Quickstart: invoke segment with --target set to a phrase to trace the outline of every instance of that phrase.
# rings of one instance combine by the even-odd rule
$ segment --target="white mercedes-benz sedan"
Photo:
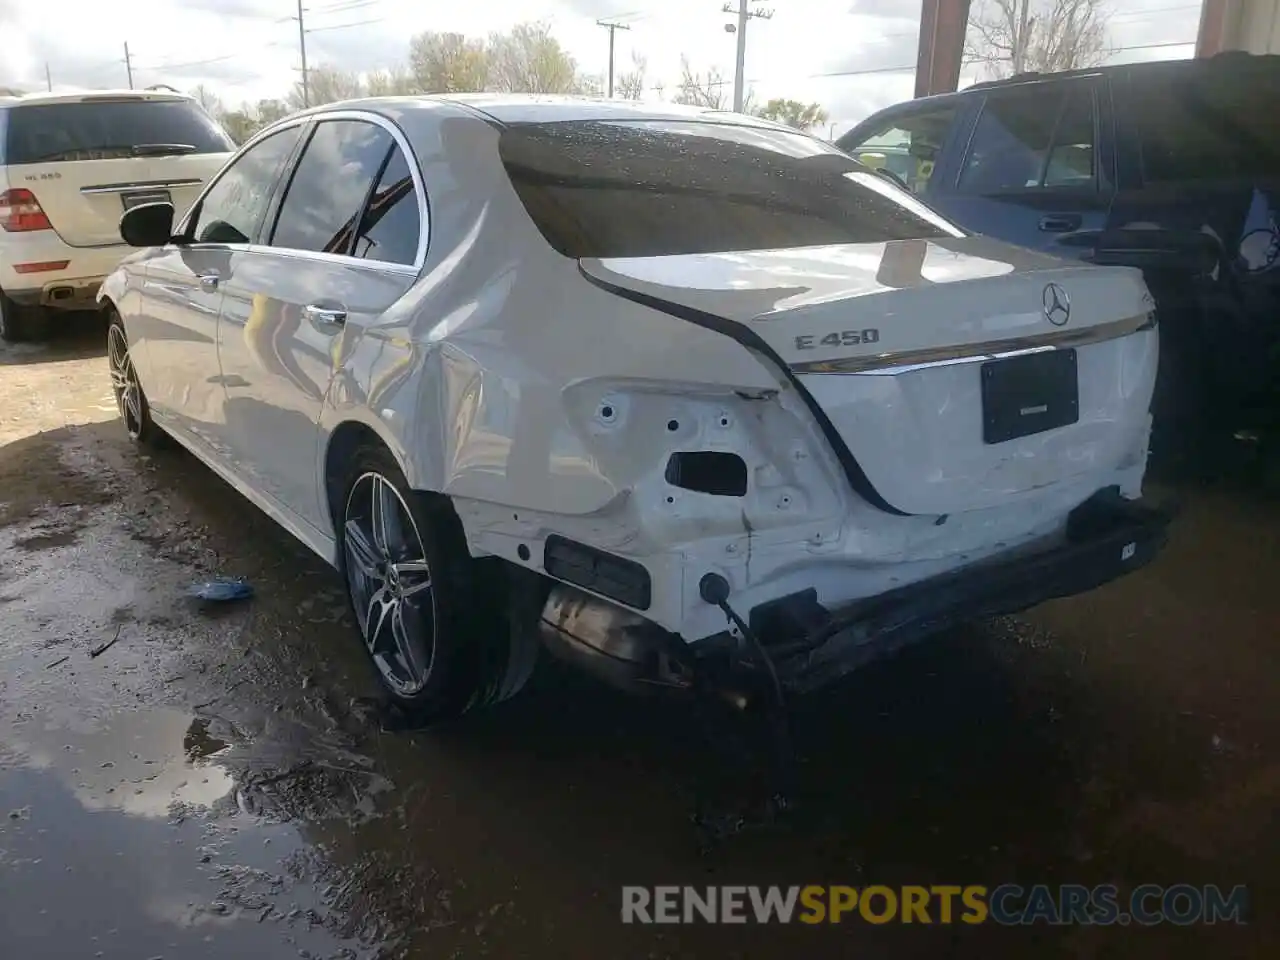
[[[167,202],[137,206],[123,215],[120,233],[136,250],[103,285],[111,376],[127,432],[140,443],[168,434],[342,573],[369,658],[392,701],[427,721],[500,700],[520,690],[544,647],[629,690],[681,692],[720,684],[736,698],[815,689],[872,657],[951,624],[1089,590],[1145,564],[1162,548],[1169,518],[1141,501],[1158,349],[1153,302],[1138,271],[1065,262],[966,234],[891,182],[821,140],[753,117],[661,105],[479,95],[361,100],[310,110],[269,127],[240,149],[179,219]]]

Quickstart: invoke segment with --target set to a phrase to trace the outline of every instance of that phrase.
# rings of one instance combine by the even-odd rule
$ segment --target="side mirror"
[[[119,228],[121,237],[129,246],[140,247],[149,247],[160,246],[171,242],[175,210],[172,204],[167,202],[154,202],[139,205],[125,211],[120,220]]]

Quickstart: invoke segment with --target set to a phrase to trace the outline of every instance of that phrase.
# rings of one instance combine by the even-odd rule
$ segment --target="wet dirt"
[[[1185,507],[1167,553],[1152,567],[1092,594],[946,635],[870,668],[798,709],[795,728],[802,766],[794,809],[779,824],[734,835],[707,851],[689,821],[707,750],[680,712],[623,698],[549,665],[523,696],[491,713],[428,732],[382,733],[368,704],[374,690],[335,576],[186,453],[132,449],[115,419],[98,328],[89,323],[47,346],[0,349],[0,955],[50,957],[740,957],[1275,957],[1280,826],[1279,505],[1231,485],[1177,489]],[[1255,907],[1248,926],[1006,928],[852,922],[827,927],[623,926],[618,919],[623,884],[982,883],[1248,884]],[[209,576],[246,576],[256,597],[218,609],[195,604],[186,589]]]

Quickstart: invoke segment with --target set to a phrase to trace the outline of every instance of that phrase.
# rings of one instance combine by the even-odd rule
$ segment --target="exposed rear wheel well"
[[[386,449],[386,445],[374,430],[359,422],[349,421],[340,425],[330,438],[325,458],[324,475],[325,493],[331,521],[336,528],[341,522],[343,511],[344,486],[347,473],[346,466],[361,446],[376,446]]]

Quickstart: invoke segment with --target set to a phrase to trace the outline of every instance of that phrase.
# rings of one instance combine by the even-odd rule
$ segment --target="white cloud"
[[[128,41],[137,86],[164,82],[183,89],[203,82],[231,103],[284,94],[297,77],[298,43],[295,0],[147,0],[111,5],[79,0],[0,0],[6,55],[0,62],[0,85],[43,88],[46,62],[55,88],[125,86],[124,44]],[[363,71],[404,60],[410,36],[424,30],[452,30],[479,36],[526,20],[545,20],[586,72],[604,75],[607,65],[607,33],[595,20],[616,17],[631,27],[617,33],[617,69],[629,68],[632,50],[648,59],[650,84],[663,83],[669,91],[678,77],[682,53],[698,68],[718,67],[727,78],[732,76],[736,38],[723,28],[733,17],[720,11],[721,0],[496,0],[446,4],[406,0],[307,0],[308,60]],[[839,132],[878,108],[911,96],[920,0],[790,0],[776,5],[773,19],[750,21],[746,75],[758,98],[781,96],[822,102]],[[1180,40],[1193,44],[1199,14],[1195,0],[1112,0],[1112,39],[1126,60],[1187,56],[1192,47],[1148,47],[1140,45]]]

